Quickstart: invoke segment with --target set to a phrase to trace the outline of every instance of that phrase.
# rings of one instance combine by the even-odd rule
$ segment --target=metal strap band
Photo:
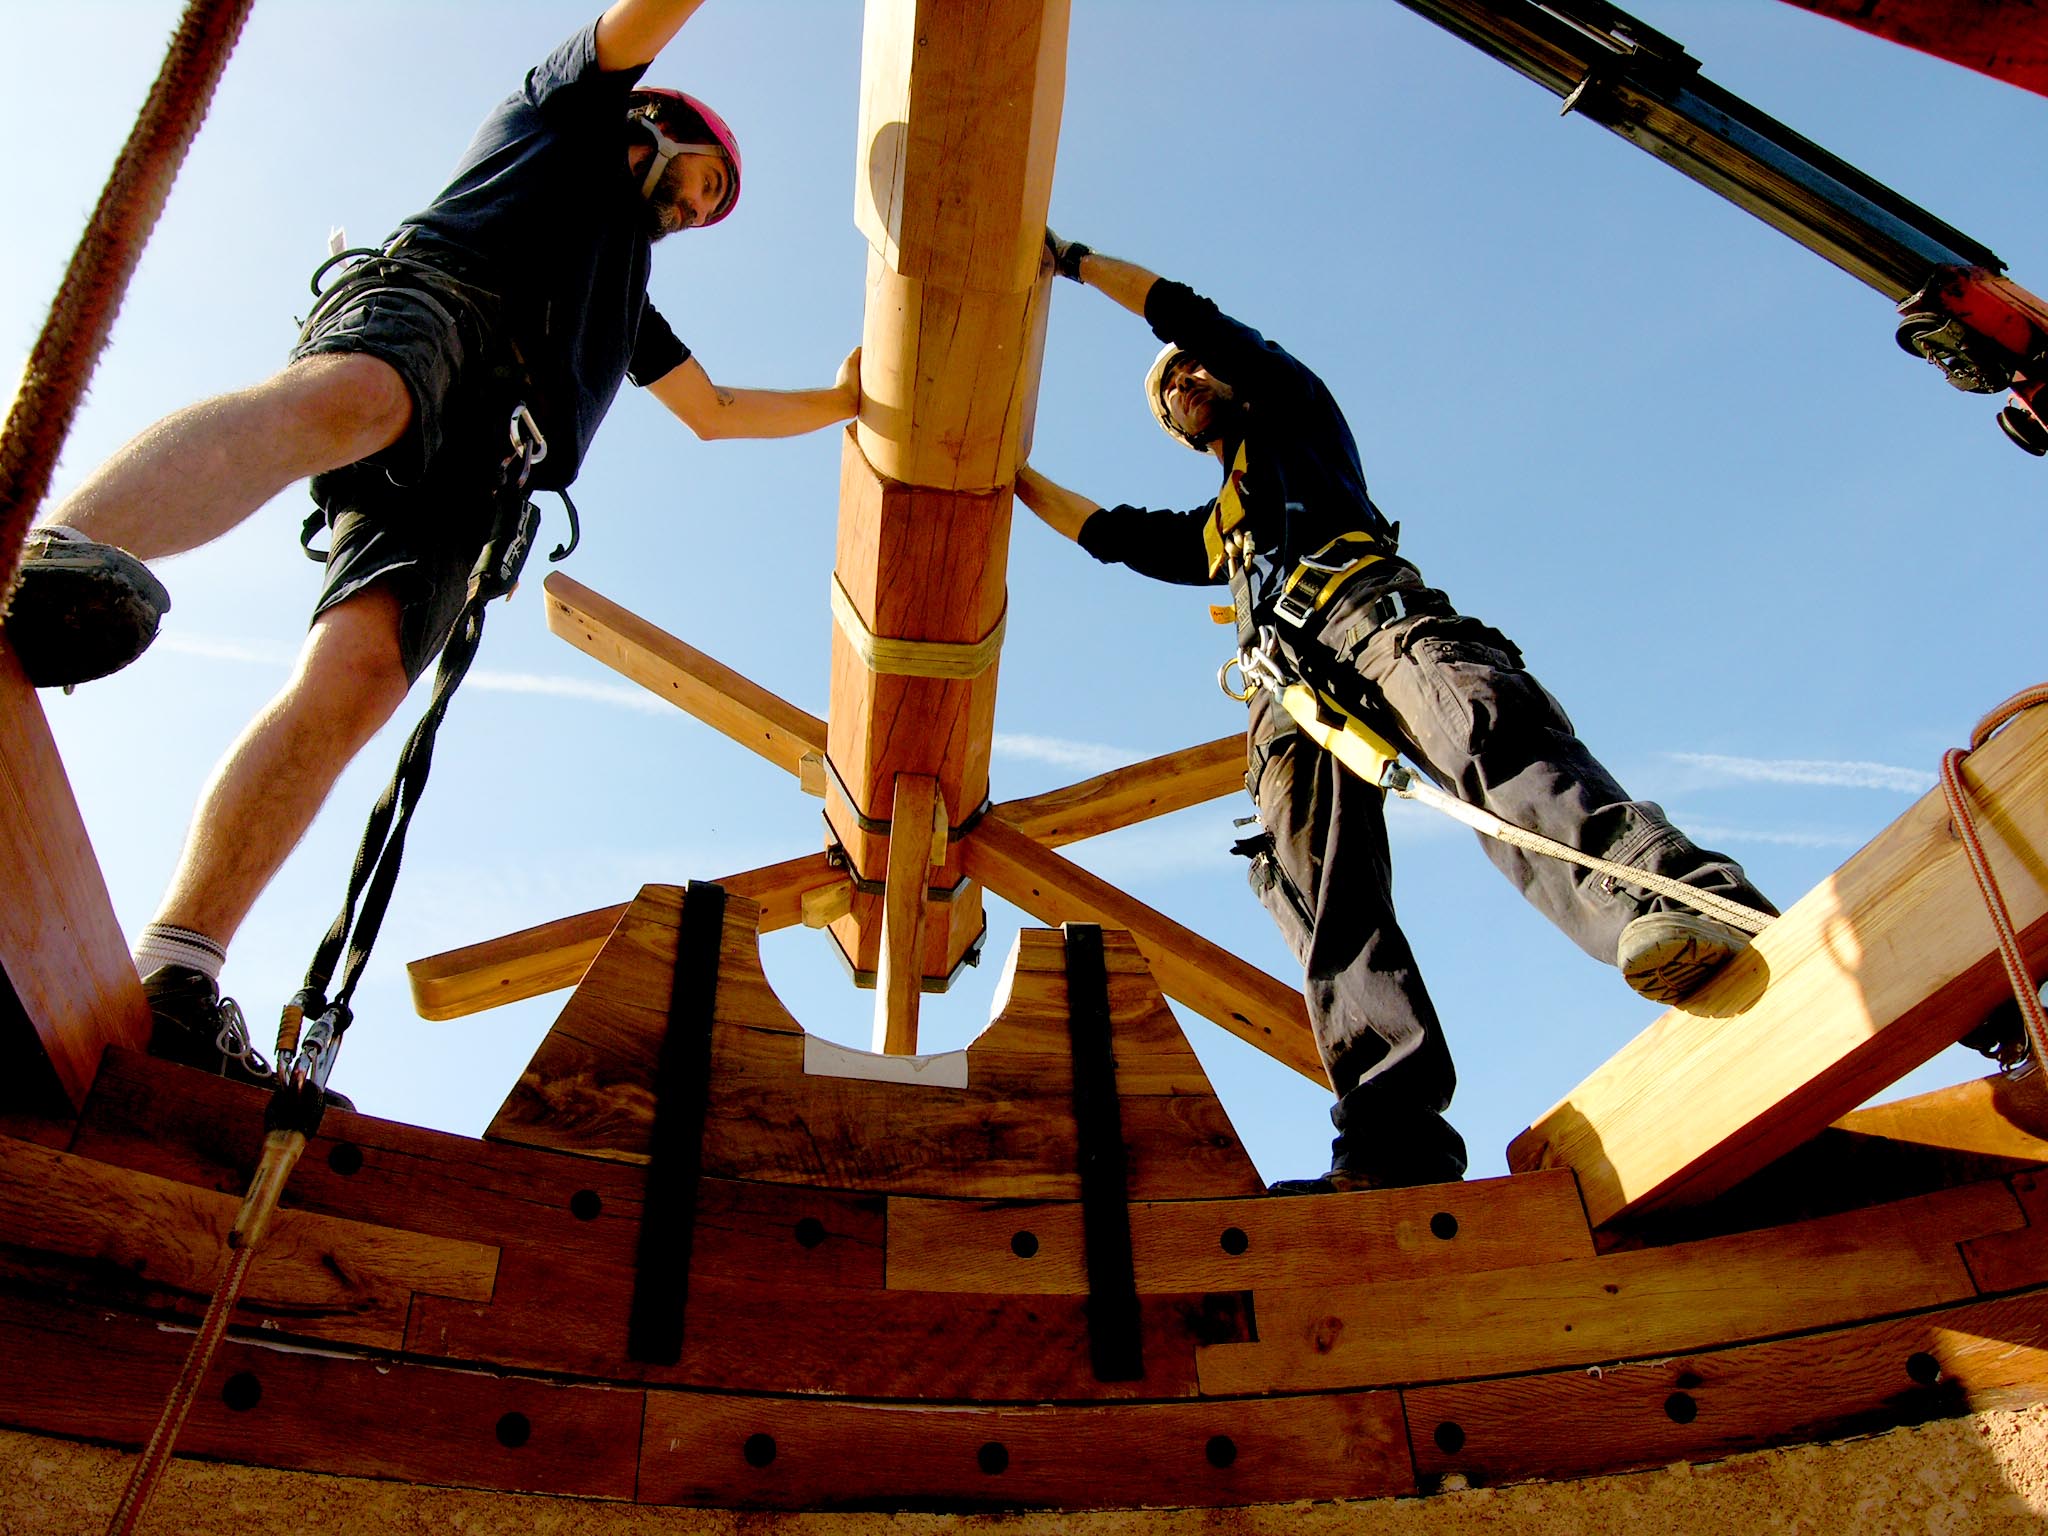
[[[656,1065],[654,1115],[627,1335],[627,1358],[642,1363],[673,1365],[681,1359],[708,1104],[714,1015],[726,895],[720,885],[691,881],[686,888],[679,925],[668,1022]]]
[[[831,609],[840,630],[869,671],[879,674],[959,680],[977,678],[988,670],[998,658],[1006,630],[1007,606],[986,635],[973,642],[924,641],[877,635],[866,625],[835,572],[832,579]]]
[[[1121,1121],[1102,930],[1095,924],[1064,924],[1064,944],[1088,1301],[1087,1311],[1092,1367],[1097,1381],[1136,1381],[1144,1378],[1142,1315],[1135,1280],[1129,1208],[1127,1156]]]

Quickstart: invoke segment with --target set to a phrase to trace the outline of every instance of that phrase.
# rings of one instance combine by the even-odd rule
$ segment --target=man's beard
[[[694,226],[696,222],[695,212],[680,201],[684,168],[684,157],[679,155],[669,161],[652,193],[643,199],[642,210],[643,226],[651,242],[657,242],[668,235]]]

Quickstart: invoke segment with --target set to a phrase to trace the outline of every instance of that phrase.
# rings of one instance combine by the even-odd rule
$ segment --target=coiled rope
[[[2048,1021],[2036,984],[2028,968],[2018,934],[1977,830],[1961,768],[1965,759],[2014,717],[2029,708],[2048,703],[2048,684],[2038,684],[2010,697],[1987,714],[1973,730],[1969,748],[1947,750],[1941,762],[1941,785],[1955,829],[1962,843],[1997,937],[2000,959],[2017,1000],[2034,1062],[2048,1064]]]

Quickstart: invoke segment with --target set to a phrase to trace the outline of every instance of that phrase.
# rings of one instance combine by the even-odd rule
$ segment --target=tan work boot
[[[1735,955],[1748,946],[1750,937],[1730,926],[1692,912],[1670,911],[1647,914],[1630,922],[1621,934],[1616,961],[1630,987],[1644,997],[1667,1004],[1680,1003],[1695,993]]]

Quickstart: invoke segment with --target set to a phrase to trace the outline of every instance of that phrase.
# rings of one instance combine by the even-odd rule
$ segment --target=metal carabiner
[[[522,459],[522,483],[525,472],[544,461],[548,454],[548,443],[523,400],[515,406],[509,421],[508,436],[513,453]]]
[[[1244,669],[1244,659],[1241,653],[1227,659],[1218,670],[1217,681],[1219,687],[1226,697],[1241,703],[1247,702],[1254,696],[1259,686]],[[1226,680],[1233,666],[1238,668],[1243,686],[1242,691],[1234,690]]]

